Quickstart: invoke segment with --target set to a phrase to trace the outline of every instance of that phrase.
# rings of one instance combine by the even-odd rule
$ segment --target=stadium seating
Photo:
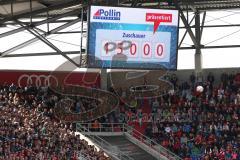
[[[205,78],[206,80],[200,83],[196,81],[197,78],[190,77],[188,82],[178,82],[175,77],[174,87],[178,92],[168,94],[154,99],[135,100],[134,107],[120,103],[116,110],[93,121],[96,125],[94,131],[98,131],[97,126],[101,123],[126,123],[133,126],[140,132],[153,139],[163,146],[185,159],[218,159],[236,160],[240,159],[240,93],[238,79],[232,75],[222,74],[219,85],[214,81],[214,77],[209,76]],[[97,151],[94,146],[91,146],[79,137],[74,135],[75,127],[72,123],[65,123],[56,119],[53,108],[63,97],[45,88],[27,87],[23,88],[13,85],[0,86],[0,111],[1,116],[0,121],[1,125],[0,130],[0,159],[45,159],[78,159],[82,155],[86,155],[101,160],[110,159],[101,151]],[[94,108],[90,99],[83,98],[68,106],[74,112],[85,112]],[[204,91],[200,93],[195,88],[199,85],[204,86]],[[79,110],[79,102],[84,103],[84,110],[82,105]],[[122,96],[128,96],[126,91]],[[98,102],[92,100],[92,103],[97,104]],[[117,125],[115,131],[119,131]]]
[[[43,88],[29,87],[22,88],[12,85],[10,86],[1,86],[0,89],[0,140],[0,159],[3,160],[10,159],[23,160],[45,160],[49,159],[54,160],[76,160],[85,157],[91,157],[91,159],[107,160],[111,158],[104,155],[103,151],[97,151],[94,146],[88,145],[87,141],[81,139],[80,136],[75,136],[74,131],[74,126],[71,124],[61,122],[54,117],[53,108],[59,97],[50,91]]]

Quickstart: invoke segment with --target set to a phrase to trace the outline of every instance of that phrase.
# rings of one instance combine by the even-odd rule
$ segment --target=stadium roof
[[[79,16],[79,11],[83,6],[87,6],[91,4],[104,5],[109,5],[126,6],[137,7],[160,8],[165,8],[178,9],[178,7],[183,10],[199,10],[199,11],[227,9],[236,9],[240,7],[240,0],[172,0],[174,1],[168,0],[88,0],[31,0],[0,0],[0,24],[19,18],[40,17],[50,17],[67,13],[70,11],[75,11],[71,15]]]

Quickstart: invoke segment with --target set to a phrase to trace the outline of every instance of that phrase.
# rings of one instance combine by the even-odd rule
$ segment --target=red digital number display
[[[118,41],[114,42],[104,41],[102,44],[103,48],[101,56],[112,56],[118,54],[124,54],[126,55],[130,58],[135,58],[139,57],[144,58],[164,58],[165,49],[165,45],[162,43],[158,43],[140,42],[142,43],[136,42],[132,42],[127,46],[128,47],[124,46],[123,42]]]

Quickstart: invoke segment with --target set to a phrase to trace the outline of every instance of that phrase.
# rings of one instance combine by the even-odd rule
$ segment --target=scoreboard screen
[[[91,6],[89,15],[88,38],[87,55],[88,53],[88,66],[94,68],[111,68],[134,69],[162,69],[162,68],[175,70],[177,66],[178,25],[179,23],[178,17],[179,17],[177,10],[146,9],[140,8],[111,7],[101,6]]]

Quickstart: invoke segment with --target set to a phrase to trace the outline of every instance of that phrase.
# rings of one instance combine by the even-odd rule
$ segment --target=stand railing
[[[123,123],[100,123],[98,128],[95,128],[93,125],[93,123],[77,123],[77,129],[81,129],[79,128],[84,127],[91,132],[124,132],[125,124]]]
[[[134,159],[125,154],[117,148],[113,146],[105,140],[100,137],[96,135],[90,135],[88,134],[87,137],[88,137],[95,142],[96,145],[100,148],[106,153],[113,158],[117,159],[118,160],[134,160]],[[77,126],[77,131],[84,133],[87,133],[85,132],[89,133],[92,131],[88,129],[90,128],[87,128],[83,125],[78,123]]]
[[[83,152],[79,152],[78,155],[78,160],[97,160],[97,158],[94,158],[89,155],[88,154]]]
[[[95,128],[93,124],[91,123],[79,123],[77,124],[77,128],[79,131],[81,127],[84,127],[87,131],[88,129],[88,133],[90,132],[94,133],[99,132],[104,133],[104,132],[108,133],[111,132],[121,132],[126,134],[126,133],[130,135],[137,140],[142,143],[146,145],[161,155],[165,157],[170,160],[181,160],[182,158],[178,156],[169,150],[165,148],[153,140],[146,136],[141,133],[132,127],[122,123],[100,123],[98,128]],[[95,134],[93,135],[98,135],[96,134]],[[161,157],[160,159],[162,159]]]
[[[127,125],[124,125],[125,129],[124,130],[129,134],[137,139],[149,147],[165,157],[170,160],[181,160],[182,158],[178,156],[174,153],[162,146],[153,140],[146,136],[141,133],[132,127],[131,127]]]

